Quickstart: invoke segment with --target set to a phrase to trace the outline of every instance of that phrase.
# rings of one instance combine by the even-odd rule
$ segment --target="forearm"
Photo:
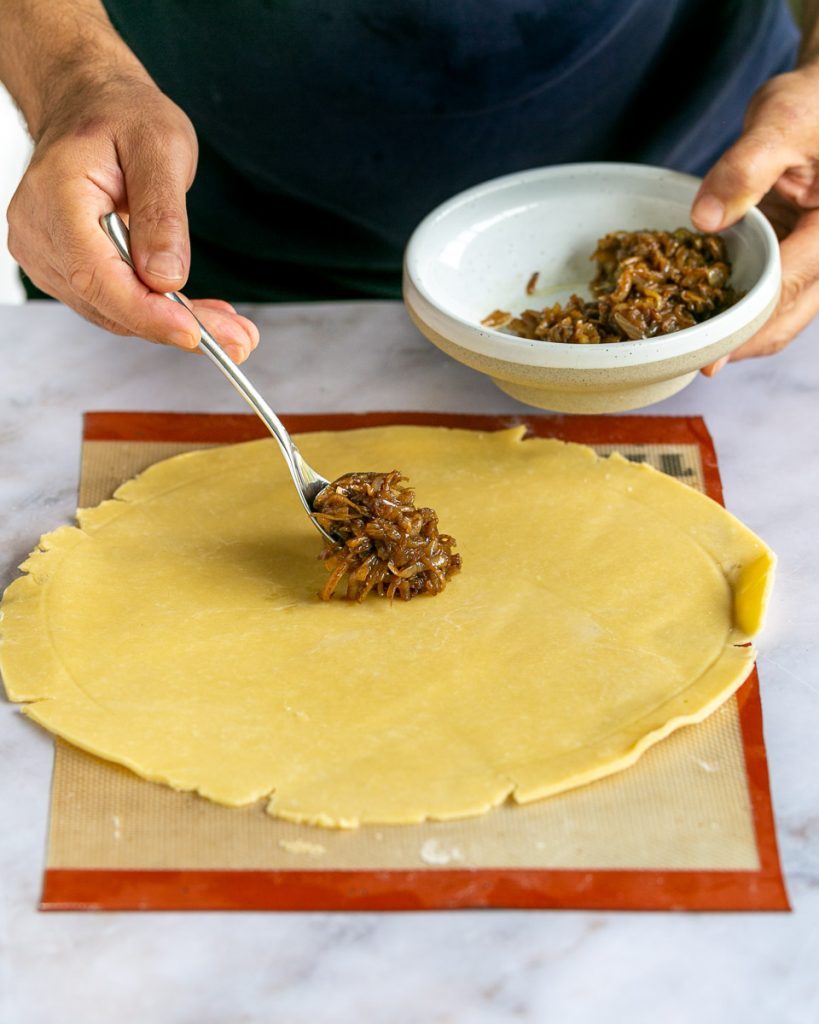
[[[136,80],[151,81],[146,71],[112,26],[100,0],[3,0],[2,30],[0,34],[0,78],[18,105],[35,140],[41,136],[47,118],[60,107],[63,97],[70,91],[75,95],[84,88],[94,88],[111,76],[132,77]]]

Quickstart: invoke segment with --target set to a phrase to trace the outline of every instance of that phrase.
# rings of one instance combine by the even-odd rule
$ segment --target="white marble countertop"
[[[781,557],[773,613],[759,647],[765,727],[781,853],[794,914],[713,914],[466,911],[413,914],[242,913],[224,914],[43,914],[36,910],[43,866],[52,741],[5,702],[0,704],[0,1021],[4,1024],[280,1024],[370,1022],[397,1024],[496,1024],[501,1021],[696,1024],[814,1024],[819,1018],[819,557],[816,540],[819,501],[819,322],[781,356],[730,367],[712,381],[699,379],[679,395],[648,411],[659,414],[703,414],[715,438],[729,507],[767,540]],[[89,409],[241,411],[242,402],[206,360],[103,333],[57,305],[32,303],[25,307],[0,307],[0,589],[7,584],[41,533],[71,519],[75,504],[82,411]],[[499,413],[524,410],[483,377],[447,359],[420,337],[396,302],[251,308],[265,340],[247,368],[276,410],[295,412],[387,408]]]

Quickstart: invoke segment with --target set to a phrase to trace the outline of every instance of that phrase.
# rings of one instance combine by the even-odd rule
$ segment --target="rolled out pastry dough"
[[[440,596],[392,603],[372,597],[361,605],[316,599],[325,574],[317,558],[319,538],[301,510],[272,439],[186,454],[159,463],[118,489],[114,499],[78,513],[79,528],[63,527],[44,537],[4,597],[0,661],[8,695],[41,725],[78,746],[154,780],[233,806],[266,799],[269,813],[295,821],[347,828],[363,823],[406,823],[479,814],[505,800],[532,801],[624,769],[670,731],[711,714],[749,675],[756,652],[744,643],[759,628],[772,577],[773,555],[763,542],[716,503],[656,470],[574,444],[523,438],[523,428],[493,433],[404,426],[304,435],[299,442],[308,460],[331,479],[351,470],[401,469],[458,543],[465,567]]]

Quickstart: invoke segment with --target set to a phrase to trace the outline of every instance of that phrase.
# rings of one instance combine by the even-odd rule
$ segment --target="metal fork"
[[[330,482],[314,470],[305,460],[289,433],[276,415],[246,375],[227,355],[195,315],[184,298],[175,292],[161,293],[186,308],[197,322],[200,333],[199,347],[217,366],[265,424],[277,442],[284,457],[303,507],[316,528],[329,543],[336,543],[337,539],[320,525],[316,518],[313,507],[316,497]],[[115,211],[102,216],[100,220],[101,226],[113,243],[123,261],[135,270],[131,254],[128,228]]]

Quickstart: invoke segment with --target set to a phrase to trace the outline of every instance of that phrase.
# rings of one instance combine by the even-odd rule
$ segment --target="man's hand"
[[[0,74],[25,114],[35,145],[32,159],[8,208],[9,250],[36,286],[110,331],[193,349],[200,338],[194,318],[182,307],[155,293],[180,290],[188,277],[190,256],[185,197],[193,179],[197,160],[196,132],[184,112],[162,93],[111,26],[98,0],[7,0],[4,32],[0,34]],[[190,302],[197,316],[236,362],[241,362],[258,344],[258,330],[227,303],[213,298]],[[128,219],[136,274],[120,258],[99,224],[100,216],[114,209]]]
[[[747,111],[743,134],[713,167],[704,180],[692,207],[692,220],[699,231],[719,231],[733,224],[757,203],[770,219],[781,241],[782,287],[778,308],[760,331],[733,353],[702,370],[710,377],[730,361],[779,352],[819,313],[819,112],[819,64],[812,62],[795,71],[771,79],[755,95]]]
[[[109,86],[93,97],[82,88],[64,101],[37,141],[32,159],[8,209],[9,250],[36,286],[110,331],[193,349],[200,339],[194,319],[182,308],[156,293],[181,289],[187,277],[190,258],[185,199],[196,169],[197,147],[194,130],[184,113],[152,84],[127,80]],[[235,361],[241,362],[258,343],[258,332],[252,322],[236,314],[229,304],[212,299],[191,302],[197,315]],[[119,257],[98,223],[101,215],[114,209],[129,216],[132,251],[138,277]]]

